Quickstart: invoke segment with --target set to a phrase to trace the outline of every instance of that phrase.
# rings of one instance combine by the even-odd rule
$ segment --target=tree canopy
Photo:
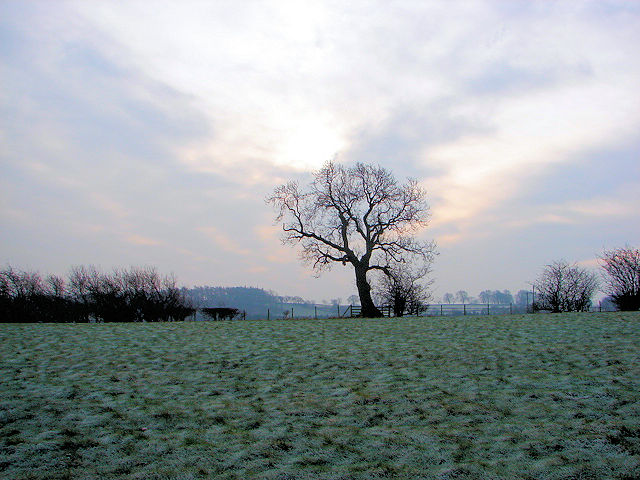
[[[362,307],[362,315],[366,317],[382,316],[380,310],[375,307],[371,297],[371,286],[366,274],[374,269],[390,276],[392,267],[415,262],[430,263],[435,253],[435,244],[431,241],[419,241],[415,235],[426,227],[429,213],[425,192],[413,178],[401,185],[389,171],[381,167],[358,163],[350,167],[330,161],[313,174],[313,181],[304,188],[294,181],[278,186],[267,200],[277,209],[276,221],[282,222],[283,242],[302,245],[301,256],[319,272],[336,262],[353,265],[356,278],[356,285]]]

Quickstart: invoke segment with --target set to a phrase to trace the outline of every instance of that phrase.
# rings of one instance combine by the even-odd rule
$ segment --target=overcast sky
[[[334,2],[322,1],[104,2],[92,0],[69,2],[0,0],[0,265],[63,274],[73,265],[94,264],[105,268],[151,264],[164,273],[174,272],[182,285],[255,286],[318,300],[355,294],[353,271],[339,264],[319,278],[299,262],[295,248],[281,245],[273,211],[263,200],[277,185],[293,178],[304,182],[327,159],[378,164],[393,171],[398,178],[416,177],[426,189],[433,217],[421,237],[436,240],[440,253],[434,266],[435,296],[463,289],[476,296],[481,289],[526,289],[545,264],[560,258],[592,267],[601,249],[640,244],[640,1],[496,1]]]

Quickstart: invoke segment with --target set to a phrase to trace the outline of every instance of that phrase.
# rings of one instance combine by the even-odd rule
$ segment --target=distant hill
[[[244,309],[254,307],[281,303],[280,298],[273,292],[269,292],[263,289],[254,287],[226,287],[199,286],[189,289],[185,289],[187,296],[199,307],[230,307]]]
[[[313,303],[300,297],[280,296],[274,292],[255,287],[229,287],[197,286],[189,289],[184,287],[183,292],[194,304],[197,308],[214,307],[225,307],[236,308],[247,312],[247,318],[266,318],[268,311],[271,318],[282,318],[286,310],[291,311],[291,308],[296,316],[296,307],[298,307],[297,313],[309,316],[309,311],[314,312]]]
[[[274,292],[255,287],[231,287],[197,286],[192,288],[183,288],[182,290],[187,298],[191,300],[196,308],[217,307],[223,307],[236,308],[242,311],[246,311],[247,319],[261,319],[269,317],[273,319],[294,316],[311,318],[315,316],[322,317],[336,316],[339,308],[335,305],[316,305],[310,300],[306,300],[298,296],[281,296]],[[344,311],[347,306],[343,306],[339,312]],[[199,314],[198,319],[203,319]]]

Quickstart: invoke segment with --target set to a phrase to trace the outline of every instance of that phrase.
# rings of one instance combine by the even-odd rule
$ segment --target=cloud
[[[432,212],[431,227],[420,235],[435,236],[445,251],[478,256],[478,247],[518,253],[512,243],[538,248],[541,237],[561,231],[581,246],[565,249],[583,258],[593,242],[604,241],[586,228],[592,222],[607,222],[611,229],[606,241],[637,235],[637,195],[633,194],[640,140],[640,60],[634,48],[640,41],[638,8],[627,2],[474,2],[401,4],[386,2],[269,2],[161,3],[151,10],[147,2],[91,2],[0,3],[0,86],[1,214],[12,224],[1,248],[17,260],[30,258],[28,251],[45,251],[43,237],[57,243],[58,258],[73,264],[83,238],[91,245],[82,254],[105,256],[101,263],[164,262],[202,283],[243,278],[232,269],[239,256],[254,280],[299,289],[310,272],[297,265],[293,249],[281,246],[262,199],[276,186],[290,179],[307,180],[309,172],[336,154],[338,161],[379,163],[401,177],[417,177],[427,189]],[[329,290],[339,283],[337,274],[318,287]],[[153,248],[132,248],[137,243],[160,242]],[[467,281],[466,271],[449,277]]]
[[[463,238],[462,234],[458,233],[451,234],[443,234],[439,235],[435,238],[436,244],[437,242],[438,247],[446,247],[455,244]]]
[[[88,197],[100,212],[100,216],[102,217],[106,214],[120,219],[124,219],[130,216],[132,212],[123,205],[106,195],[99,192],[91,192]]]
[[[575,163],[577,157],[598,149],[624,143],[637,136],[636,126],[640,124],[640,105],[636,98],[630,101],[628,88],[617,88],[603,81],[589,81],[581,85],[562,85],[551,90],[537,93],[529,92],[521,98],[501,100],[501,105],[494,106],[491,118],[492,131],[470,135],[426,149],[424,161],[445,171],[442,177],[427,182],[428,187],[441,201],[440,209],[435,209],[434,222],[456,221],[472,217],[512,197],[531,176],[557,163]],[[479,101],[478,111],[485,109]]]
[[[470,158],[468,152],[484,146],[496,158],[519,155],[552,129],[570,136],[573,117],[585,115],[581,103],[587,97],[618,110],[607,97],[616,90],[624,97],[636,76],[621,75],[608,90],[597,89],[621,70],[610,68],[612,43],[610,31],[593,22],[592,16],[602,13],[559,5],[543,8],[506,8],[498,3],[461,4],[443,7],[429,4],[409,9],[382,4],[377,8],[356,4],[348,8],[320,4],[302,12],[297,4],[265,3],[236,6],[233,10],[200,4],[190,9],[168,6],[150,14],[144,4],[133,3],[126,8],[105,3],[96,5],[77,4],[81,17],[118,40],[112,50],[124,52],[136,67],[153,74],[176,89],[194,96],[208,111],[217,137],[183,152],[182,161],[200,171],[219,171],[241,163],[270,163],[297,168],[314,168],[337,152],[352,149],[353,133],[381,125],[400,106],[409,106],[416,112],[429,112],[441,98],[458,99],[437,111],[455,117],[473,129],[490,128],[498,133],[467,140],[468,149],[444,145],[432,153],[430,135],[439,118],[421,115],[428,120],[412,129],[423,134],[403,142],[414,151],[424,151],[430,165],[456,157],[456,163]],[[573,88],[594,77],[598,83],[591,91],[577,92]],[[574,114],[563,122],[555,122],[556,110]],[[172,25],[172,36],[158,35],[164,25]],[[628,21],[616,36],[630,35]],[[602,105],[592,105],[586,112],[603,112]],[[624,124],[624,117],[610,126]],[[555,35],[562,35],[563,43],[558,42]],[[548,113],[539,115],[546,104]]]
[[[601,263],[598,257],[594,258],[590,258],[578,261],[577,264],[578,265],[585,268],[593,270],[597,270],[601,267]]]
[[[163,244],[163,242],[151,238],[136,234],[128,235],[126,239],[129,243],[136,245],[141,246],[158,246]]]
[[[395,112],[376,129],[362,134],[355,149],[358,159],[382,159],[389,167],[400,163],[402,171],[420,169],[433,206],[432,227],[467,224],[469,232],[477,230],[477,223],[486,223],[486,215],[494,209],[517,198],[530,181],[553,165],[580,163],[579,157],[637,138],[640,104],[633,84],[640,76],[639,62],[634,58],[627,42],[633,34],[633,23],[626,18],[612,36],[606,21],[598,24],[592,11],[555,4],[543,9],[484,10],[465,28],[456,29],[447,37],[452,55],[446,59],[438,58],[431,72],[424,71],[425,78],[449,77],[449,83],[434,99],[427,93],[413,95],[411,106],[403,105],[402,116]],[[402,86],[402,71],[398,83]]]
[[[596,219],[605,217],[610,218],[620,217],[627,218],[637,215],[640,202],[640,182],[634,185],[630,185],[616,192],[615,196],[602,196],[598,195],[587,200],[570,202],[564,206],[566,210],[585,217]]]
[[[246,268],[246,272],[252,274],[263,274],[269,271],[269,269],[262,265],[254,265]]]
[[[215,227],[209,226],[205,227],[200,227],[196,229],[203,233],[214,242],[214,244],[225,252],[230,253],[244,257],[250,255],[250,250],[239,246],[237,241]]]

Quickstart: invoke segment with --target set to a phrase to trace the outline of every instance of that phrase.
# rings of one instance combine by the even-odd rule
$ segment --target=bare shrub
[[[605,272],[606,283],[608,290],[613,302],[619,310],[626,311],[636,311],[640,309],[640,249],[634,249],[630,247],[625,247],[604,252],[600,259],[601,265]]]
[[[534,308],[540,310],[548,310],[555,312],[588,311],[591,306],[591,299],[598,287],[598,282],[595,274],[575,264],[570,264],[562,259],[547,265],[536,282],[535,287],[538,292],[538,297]]]

